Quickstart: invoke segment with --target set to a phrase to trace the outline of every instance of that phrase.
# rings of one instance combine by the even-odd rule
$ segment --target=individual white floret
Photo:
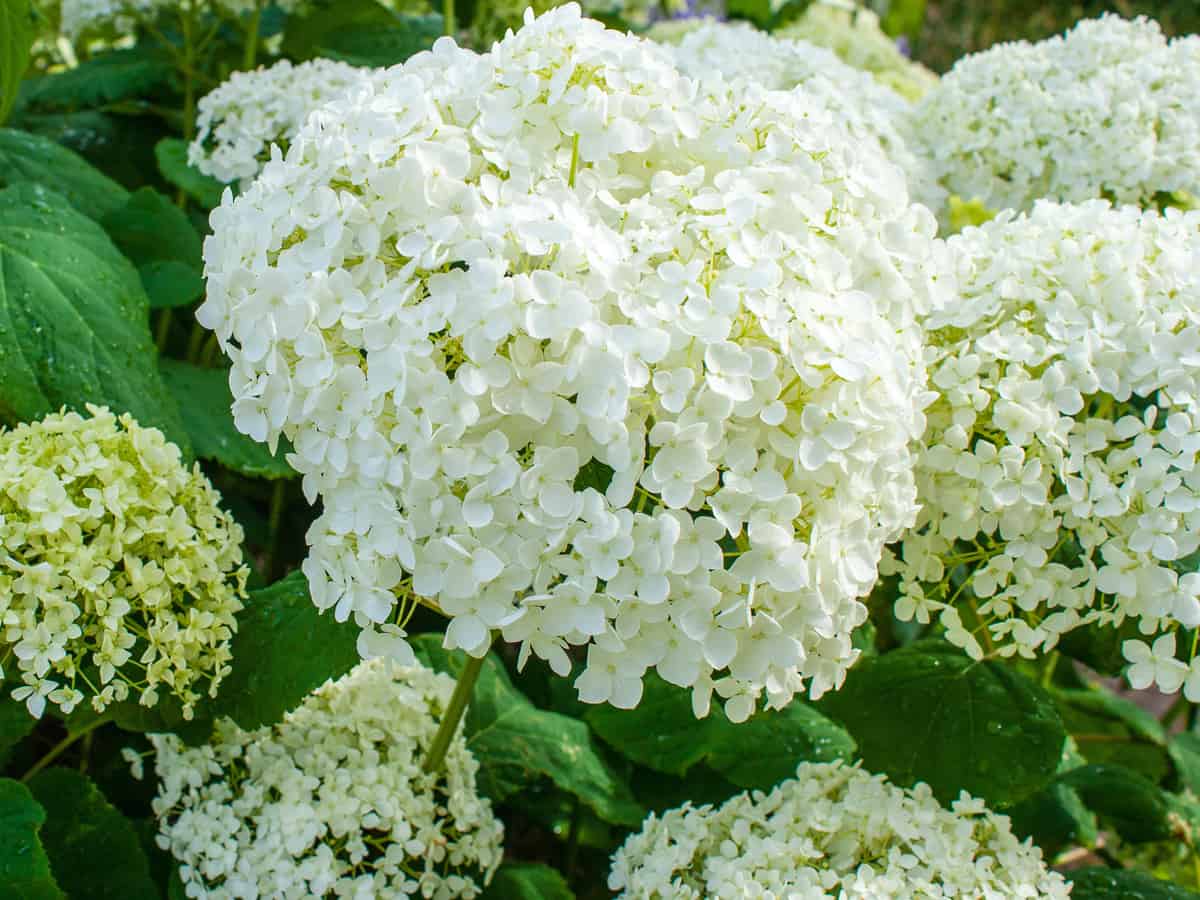
[[[1067,898],[1070,890],[1061,875],[1047,870],[1038,848],[1013,836],[1007,816],[997,815],[964,792],[949,810],[943,808],[924,783],[904,790],[858,768],[839,763],[799,765],[795,779],[784,781],[767,794],[757,791],[736,796],[719,807],[686,805],[648,818],[640,832],[630,837],[615,855],[608,885],[622,898],[686,900],[807,900],[823,897],[857,900],[909,897],[1019,898]]]
[[[693,690],[703,711],[714,688],[743,719],[765,691],[773,704],[836,686],[855,657],[849,635],[862,620],[883,544],[897,537],[916,515],[910,443],[924,428],[925,379],[916,311],[950,286],[931,215],[909,204],[899,172],[801,94],[688,80],[652,42],[606,30],[570,4],[536,19],[480,57],[445,41],[311,115],[284,157],[271,161],[245,194],[215,210],[205,251],[209,294],[198,315],[233,359],[234,416],[239,428],[261,441],[288,435],[308,498],[323,503],[304,566],[317,605],[370,631],[402,626],[414,602],[433,603],[451,618],[446,644],[481,656],[495,632],[567,673],[569,647],[590,648],[578,687],[587,701],[636,705],[647,668]]]
[[[1190,36],[1167,41],[1156,22],[1142,18],[1130,22],[1108,14],[1100,19],[1082,21],[1065,34],[1034,44],[1019,42],[1003,44],[960,60],[916,108],[912,129],[943,188],[966,199],[978,199],[988,208],[1029,210],[1039,197],[1074,203],[1098,198],[1156,208],[1172,191],[1196,192],[1200,184],[1200,37]]]
[[[401,666],[386,660],[371,660],[317,690],[277,725],[246,732],[227,719],[219,721],[211,743],[188,748],[174,734],[151,735],[159,792],[152,805],[159,824],[158,844],[176,858],[188,897],[212,900],[238,900],[274,896],[398,898],[403,897],[474,898],[490,880],[501,862],[503,827],[476,789],[477,764],[460,732],[450,744],[442,771],[428,774],[421,766],[454,688],[453,679],[420,666]]]
[[[286,60],[248,72],[238,72],[200,100],[197,106],[197,133],[188,150],[189,163],[204,173],[226,183],[241,182],[244,187],[259,172],[270,156],[270,146],[275,145],[284,151],[310,112],[332,100],[362,79],[375,76],[375,70],[359,68],[342,62],[319,58],[295,65]]]
[[[1094,201],[1076,206],[1042,202],[1028,215],[1005,214],[981,228],[968,229],[948,242],[958,261],[961,296],[925,321],[932,355],[930,378],[940,397],[928,410],[928,428],[918,476],[922,514],[897,551],[902,596],[895,610],[902,619],[941,617],[951,639],[977,657],[989,648],[1030,657],[1053,648],[1062,634],[1089,621],[1116,625],[1132,617],[1145,635],[1200,625],[1200,579],[1181,566],[1200,546],[1200,481],[1195,461],[1200,447],[1200,214],[1169,211],[1166,215]],[[1150,648],[1135,641],[1126,648],[1136,679],[1177,691],[1188,668],[1149,663]],[[1168,644],[1159,639],[1153,656],[1162,656]]]

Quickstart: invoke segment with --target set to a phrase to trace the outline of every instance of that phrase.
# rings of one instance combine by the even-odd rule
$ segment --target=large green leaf
[[[132,414],[141,425],[158,427],[188,455],[191,447],[176,406],[157,373],[155,348],[148,328],[148,303],[136,271],[97,224],[78,212],[60,196],[37,185],[23,184],[0,191],[0,417],[24,420],[35,419],[64,406],[79,408],[90,402]]]
[[[341,60],[354,65],[366,67],[386,67],[402,63],[418,52],[429,49],[443,33],[443,21],[440,15],[404,17],[400,23],[381,27],[353,26],[335,30],[324,35],[318,44],[317,51],[319,55]]]
[[[284,459],[285,447],[280,447],[275,455],[264,445],[239,432],[234,424],[231,411],[232,398],[225,369],[206,369],[175,360],[163,359],[159,365],[165,382],[176,398],[197,458],[213,460],[244,475],[274,479],[292,477],[296,474]]]
[[[20,131],[0,128],[0,188],[26,183],[41,184],[61,194],[83,215],[99,220],[126,202],[129,193],[123,187],[94,168],[77,154],[46,138]]]
[[[1160,722],[1139,706],[1100,687],[1087,689],[1052,691],[1064,724],[1087,761],[1092,763],[1121,765],[1141,773],[1154,782],[1161,781],[1172,768],[1166,749],[1166,737]]]
[[[1169,798],[1161,789],[1140,774],[1116,765],[1097,765],[1093,764],[1076,769],[1061,776],[1060,782],[1075,790],[1087,807],[1113,826],[1124,839],[1136,842],[1162,840],[1171,836],[1172,831],[1169,819],[1171,810]]]
[[[30,0],[0,0],[0,124],[6,119],[14,103],[28,64],[30,47],[35,35]]]
[[[0,770],[2,770],[8,759],[13,747],[32,731],[37,721],[28,711],[24,703],[13,700],[10,695],[15,686],[10,682],[0,682]]]
[[[202,173],[187,162],[188,146],[184,140],[176,138],[165,138],[155,145],[155,155],[160,172],[166,180],[182,190],[205,209],[211,209],[219,205],[225,186],[219,181]]]
[[[76,67],[38,78],[27,83],[22,93],[22,103],[31,106],[76,109],[104,104],[144,95],[168,82],[172,73],[171,65],[166,59],[142,46],[103,53],[84,61]]]
[[[1193,732],[1183,732],[1172,736],[1168,746],[1168,750],[1175,767],[1175,772],[1181,787],[1186,787],[1200,797],[1200,735]]]
[[[1073,886],[1071,900],[1197,900],[1200,895],[1170,882],[1164,881],[1141,872],[1101,867],[1087,867],[1066,873]]]
[[[575,896],[564,877],[557,870],[543,864],[527,863],[505,863],[497,872],[488,888],[484,890],[480,900],[574,900]]]
[[[203,709],[204,716],[228,716],[244,728],[250,729],[279,722],[284,714],[295,708],[310,692],[328,680],[344,674],[359,661],[356,643],[359,629],[352,623],[336,623],[331,611],[320,612],[312,602],[304,575],[298,570],[270,587],[251,592],[244,611],[238,615],[238,629],[231,647],[233,669],[220,686],[217,699]]]
[[[115,210],[105,217],[102,224],[118,248],[138,267],[139,275],[152,307],[157,308],[183,305],[196,299],[203,292],[202,263],[202,240],[184,212],[167,198],[149,187],[136,191],[121,208]]]
[[[697,720],[693,714],[690,693],[669,684],[654,674],[645,678],[643,698],[635,710],[621,710],[605,705],[590,709],[586,719],[606,742],[635,762],[671,775],[685,775],[694,765],[704,762],[738,787],[766,789],[795,774],[798,763],[854,759],[855,742],[845,730],[800,699],[780,711],[763,711],[741,725],[730,722],[718,705],[706,719]]]
[[[1022,801],[1008,811],[1014,832],[1021,837],[1031,837],[1046,855],[1052,855],[1071,844],[1094,845],[1098,835],[1098,825],[1095,814],[1089,810],[1075,790],[1064,784],[1054,783]]]
[[[997,807],[1009,806],[1034,793],[1052,779],[1060,760],[1066,734],[1052,699],[1038,685],[999,662],[976,662],[943,641],[919,641],[905,648],[864,660],[850,672],[842,689],[826,696],[819,705],[822,711],[845,724],[857,742],[866,768],[888,774],[893,781],[905,786],[926,781],[943,802],[953,801],[963,789]]]
[[[35,798],[45,808],[47,816],[41,831],[41,839],[57,882],[70,897],[92,900],[158,900],[158,892],[151,877],[148,863],[132,823],[110,804],[92,781],[75,770],[55,767],[41,772],[30,781],[29,786]]]
[[[478,779],[481,792],[498,803],[544,776],[549,777],[558,788],[578,797],[608,823],[631,825],[640,824],[645,811],[634,799],[630,789],[597,751],[585,722],[535,707],[512,683],[502,664],[489,654],[473,691],[464,726],[468,746],[480,764]],[[429,666],[457,677],[465,664],[465,654],[442,649],[440,635],[418,635],[412,642],[418,656]]]
[[[64,896],[52,877],[49,860],[37,834],[46,817],[45,811],[23,784],[11,779],[0,779],[0,900],[61,900]]]

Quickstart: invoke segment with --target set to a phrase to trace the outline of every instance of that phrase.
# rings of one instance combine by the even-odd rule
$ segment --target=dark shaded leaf
[[[995,807],[1014,805],[1049,783],[1058,767],[1066,734],[1052,699],[1037,684],[998,662],[975,662],[949,643],[925,640],[880,656],[868,658],[851,670],[842,689],[826,696],[818,705],[821,710],[844,724],[857,742],[865,767],[885,774],[904,787],[920,781],[928,783],[942,802],[949,803],[964,789]]]
[[[1200,895],[1170,882],[1163,881],[1141,872],[1101,867],[1088,867],[1065,873],[1073,885],[1071,900],[1196,900]]]
[[[168,61],[144,47],[139,46],[100,54],[82,62],[77,67],[28,81],[23,91],[22,101],[30,106],[66,108],[74,109],[100,105],[145,95],[167,83],[173,71]]]
[[[290,448],[282,445],[273,456],[268,447],[239,432],[235,427],[231,411],[232,398],[228,382],[228,373],[223,369],[205,369],[175,360],[163,359],[160,363],[161,375],[177,401],[197,458],[213,460],[244,475],[269,479],[290,478],[296,474],[283,457]]]
[[[187,144],[184,140],[175,138],[165,138],[155,145],[155,155],[160,172],[166,180],[182,190],[205,209],[211,209],[219,205],[225,186],[218,180],[202,173],[197,169],[189,165],[187,159]]]
[[[537,708],[513,686],[503,666],[493,655],[489,655],[477,682],[466,714],[464,727],[468,745],[480,764],[478,781],[481,792],[498,803],[541,777],[549,777],[557,787],[578,797],[608,823],[634,825],[641,823],[644,812],[627,786],[594,747],[586,723]],[[457,677],[465,663],[465,654],[443,650],[440,635],[419,635],[411,641],[418,657],[431,667]]]
[[[1171,737],[1168,747],[1168,751],[1173,762],[1180,785],[1189,789],[1200,797],[1200,735],[1193,732],[1182,732]]]
[[[1153,783],[1134,771],[1113,765],[1093,765],[1077,768],[1061,776],[1060,783],[1073,788],[1086,805],[1114,827],[1124,839],[1134,842],[1142,842],[1167,839],[1172,832],[1168,816],[1171,810],[1167,795]]]
[[[35,36],[30,0],[0,0],[0,124],[6,119],[14,104],[29,61],[29,52]]]
[[[204,291],[204,281],[200,271],[183,263],[171,260],[146,263],[138,268],[138,273],[147,296],[151,308],[169,308],[185,306],[190,304],[201,297]]]
[[[490,885],[482,894],[480,900],[574,900],[575,896],[564,877],[557,870],[543,864],[527,863],[505,863],[497,872]]]
[[[37,719],[30,715],[24,703],[13,700],[10,695],[13,687],[9,684],[1,686],[0,701],[0,770],[2,770],[9,758],[14,747],[31,732],[37,723]]]
[[[1140,773],[1157,783],[1169,773],[1171,766],[1166,749],[1166,736],[1158,720],[1132,702],[1098,686],[1086,689],[1072,690],[1057,689],[1052,691],[1064,724],[1087,761],[1091,763],[1120,765]]]
[[[30,781],[29,788],[48,814],[40,835],[56,880],[69,896],[99,900],[157,900],[158,892],[151,878],[148,863],[132,823],[110,804],[90,779],[71,769],[56,767],[42,771]]]

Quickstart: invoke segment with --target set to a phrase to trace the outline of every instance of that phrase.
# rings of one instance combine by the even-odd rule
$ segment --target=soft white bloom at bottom
[[[738,795],[718,808],[685,806],[649,818],[616,854],[608,885],[624,898],[706,898],[793,900],[821,897],[858,898],[958,897],[965,898],[1067,898],[1070,890],[1060,875],[1046,869],[1038,848],[1013,836],[1008,817],[993,814],[964,792],[949,811],[941,807],[926,784],[903,790],[864,770],[839,763],[799,765],[796,779],[783,782],[769,793],[755,792]]]
[[[404,667],[382,658],[363,662],[343,678],[326,683],[276,725],[247,732],[228,719],[220,721],[210,744],[188,748],[174,734],[151,735],[160,790],[152,805],[160,825],[158,844],[176,857],[188,897],[218,900],[268,897],[475,898],[490,880],[502,858],[503,827],[476,789],[477,764],[460,733],[450,745],[442,772],[424,773],[421,764],[455,686],[451,678],[418,666]]]

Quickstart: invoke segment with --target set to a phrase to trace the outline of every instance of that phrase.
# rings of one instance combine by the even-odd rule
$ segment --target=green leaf
[[[99,900],[158,900],[158,892],[151,878],[148,863],[132,823],[109,803],[90,779],[71,769],[56,767],[41,772],[30,781],[29,788],[48,814],[40,835],[56,879],[69,896]]]
[[[1172,736],[1168,746],[1168,751],[1175,767],[1180,784],[1200,796],[1200,735],[1192,732],[1183,732]]]
[[[49,860],[37,834],[46,817],[45,811],[23,784],[11,779],[0,779],[0,900],[61,900],[64,896],[52,877]]]
[[[187,142],[177,138],[166,138],[155,144],[155,155],[160,172],[167,181],[181,189],[205,209],[212,209],[220,204],[225,185],[216,179],[206,175],[187,163]]]
[[[1058,689],[1052,691],[1064,725],[1089,763],[1120,765],[1141,773],[1155,783],[1161,780],[1170,772],[1170,763],[1166,749],[1166,737],[1160,722],[1150,714],[1132,702],[1098,686],[1080,690]]]
[[[272,479],[292,477],[296,474],[283,458],[289,448],[281,446],[274,457],[266,446],[239,432],[235,427],[231,411],[232,398],[228,382],[228,372],[223,369],[206,369],[175,360],[165,359],[160,361],[161,376],[176,399],[197,458],[215,461],[228,468],[248,476]]]
[[[1075,790],[1064,784],[1050,785],[1008,810],[1014,833],[1023,838],[1030,837],[1049,857],[1071,844],[1094,845],[1098,835],[1098,826],[1095,814],[1089,810]]]
[[[1196,900],[1200,895],[1170,882],[1160,880],[1144,873],[1126,869],[1115,869],[1103,867],[1087,867],[1065,873],[1073,886],[1071,900]]]
[[[304,575],[297,570],[269,587],[251,592],[244,611],[238,615],[238,629],[231,646],[232,670],[221,683],[217,699],[203,708],[204,716],[228,716],[246,730],[276,723],[316,688],[350,670],[359,660],[356,644],[359,629],[352,623],[336,623],[331,611],[320,612],[312,602]]]
[[[148,186],[133,193],[121,208],[114,210],[104,217],[102,224],[118,248],[137,265],[156,261],[173,260],[186,264],[198,270],[202,268],[202,240],[184,212],[169,199]]]
[[[13,748],[25,737],[30,734],[37,723],[37,719],[30,715],[24,703],[13,700],[10,695],[13,686],[0,683],[2,692],[0,696],[0,771],[7,762]]]
[[[148,298],[151,308],[171,308],[189,305],[203,295],[204,289],[204,281],[200,271],[183,263],[172,260],[145,263],[138,268],[138,274]]]
[[[105,404],[117,412],[130,412],[142,426],[159,428],[188,455],[191,447],[174,402],[158,375],[155,348],[148,328],[148,302],[136,271],[98,225],[71,207],[62,197],[37,185],[23,184],[0,191],[0,415],[29,421],[63,407],[82,408],[85,403]]]
[[[594,747],[586,723],[557,713],[540,710],[513,686],[506,671],[493,654],[488,656],[477,682],[465,718],[464,730],[468,745],[480,764],[478,781],[481,792],[497,803],[528,786],[542,775],[550,778],[557,787],[578,797],[606,821],[615,824],[638,825],[645,814],[627,786]],[[418,657],[431,667],[457,677],[465,663],[465,654],[443,650],[440,635],[428,634],[415,637],[412,642]]]
[[[126,202],[129,193],[123,187],[94,168],[77,154],[46,138],[11,129],[0,128],[0,188],[26,183],[41,184],[61,194],[83,215],[99,220]]]
[[[315,49],[318,55],[340,60],[357,66],[372,67],[386,67],[402,63],[418,52],[429,49],[443,33],[443,21],[440,15],[402,17],[402,24],[381,26],[350,26],[324,34]]]
[[[857,742],[866,768],[885,773],[902,787],[925,781],[943,803],[948,803],[964,790],[996,807],[1012,806],[1050,782],[1059,763],[1066,734],[1052,699],[1033,682],[999,662],[976,662],[943,641],[920,641],[904,648],[864,660],[851,670],[842,689],[824,697],[818,708],[845,724]]]
[[[100,54],[82,62],[77,67],[31,80],[26,85],[22,95],[22,102],[30,106],[74,109],[112,103],[132,97],[141,97],[166,84],[171,77],[172,69],[168,61],[140,46]]]
[[[500,867],[488,888],[482,894],[479,900],[574,900],[575,896],[562,874],[547,865],[531,863],[505,863]]]
[[[845,730],[800,699],[780,711],[761,711],[744,724],[731,723],[718,704],[705,719],[695,719],[689,692],[673,686],[654,674],[645,677],[643,698],[635,710],[621,710],[605,705],[592,707],[585,717],[596,733],[627,758],[661,772],[682,777],[697,763],[705,763],[738,787],[766,789],[795,774],[799,762],[827,762],[839,759],[850,761],[854,758],[855,742]]]
[[[0,0],[0,124],[6,119],[14,104],[29,61],[29,51],[35,36],[30,0]]]
[[[1119,766],[1093,764],[1073,770],[1061,776],[1060,782],[1074,789],[1086,805],[1104,820],[1112,824],[1124,839],[1134,842],[1142,842],[1167,839],[1172,833],[1169,820],[1170,804],[1166,794],[1142,775]]]

